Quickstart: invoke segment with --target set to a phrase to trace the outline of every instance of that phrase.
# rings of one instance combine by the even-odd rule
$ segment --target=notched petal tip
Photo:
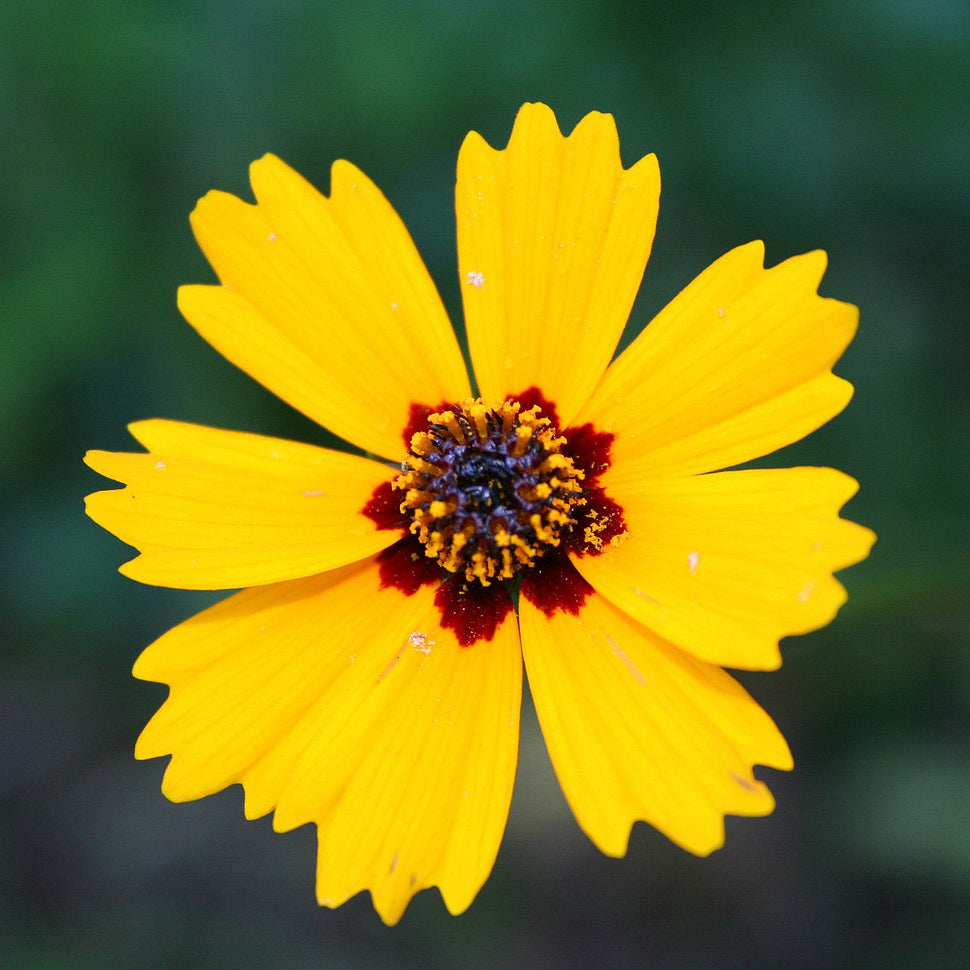
[[[827,474],[831,480],[833,511],[836,515],[844,537],[844,554],[841,560],[842,564],[836,564],[832,569],[837,572],[865,559],[878,539],[877,534],[871,529],[841,515],[845,507],[858,493],[860,486],[855,478],[837,469],[831,468],[813,468],[812,471]]]
[[[331,197],[341,193],[347,193],[351,191],[364,189],[375,192],[380,192],[376,185],[360,168],[350,161],[345,159],[337,159],[332,163],[330,175],[331,179]]]
[[[390,928],[400,922],[412,901],[418,894],[427,890],[436,890],[449,914],[457,917],[466,911],[474,900],[474,896],[457,902],[444,892],[438,884],[419,882],[416,875],[411,875],[406,891],[389,895],[372,889],[364,890],[349,895],[335,896],[325,891],[318,885],[316,892],[317,903],[322,907],[337,909],[356,896],[366,893],[370,898],[372,906],[383,923]]]
[[[259,158],[250,163],[249,169],[251,184],[255,184],[257,177],[256,173],[269,172],[277,172],[295,176],[302,178],[296,171],[278,156],[275,153],[267,152]]]
[[[757,763],[778,771],[792,771],[795,765],[794,758],[787,740],[780,730],[776,730],[773,747],[763,750]],[[771,794],[769,789],[767,794]]]
[[[827,268],[828,262],[828,256],[826,251],[821,249],[814,249],[802,254],[791,257],[789,259],[804,264],[806,269],[811,268],[811,274],[817,277],[816,289],[821,280]]]
[[[361,510],[368,497],[389,475],[386,467],[369,459],[286,440],[162,419],[133,422],[130,431],[150,451],[141,453],[92,452],[85,459],[96,471],[126,484],[125,488],[94,493],[88,500],[88,513],[97,523],[142,553],[120,568],[123,575],[147,585],[200,590],[229,589],[264,585],[325,572],[371,556],[394,541],[394,534],[380,531]]]
[[[598,595],[585,602],[577,618],[544,617],[527,603],[520,604],[523,651],[537,714],[558,779],[581,827],[601,850],[616,858],[625,854],[634,822],[646,821],[688,852],[705,856],[723,844],[725,815],[756,816],[768,814],[775,804],[765,785],[753,776],[754,765],[789,768],[790,752],[776,725],[733,678],[717,666],[694,660],[610,606]],[[575,716],[576,710],[596,710],[596,718]],[[595,698],[610,697],[606,708]]]
[[[743,665],[741,660],[736,661],[738,665],[733,669],[749,669],[764,672],[771,672],[780,669],[783,664],[783,657],[778,638],[764,642],[755,660],[750,661],[748,666]]]
[[[460,277],[465,281],[485,278],[485,286],[463,286],[462,293],[473,368],[483,397],[499,399],[534,384],[557,402],[561,419],[568,423],[591,394],[613,354],[639,288],[652,243],[659,198],[659,164],[651,155],[624,170],[614,117],[593,111],[564,136],[552,110],[542,103],[528,103],[521,108],[505,148],[494,149],[475,133],[467,137],[459,155],[456,199]]]
[[[83,463],[98,474],[113,481],[121,482],[124,479],[118,477],[109,470],[111,466],[111,460],[116,453],[98,449],[91,449],[86,452],[83,457]],[[95,492],[87,496],[85,500],[86,502],[95,496],[101,494],[101,492]]]
[[[459,166],[462,160],[480,156],[484,153],[495,151],[491,146],[479,132],[472,130],[467,133],[463,139],[459,151]]]
[[[562,138],[562,132],[555,114],[551,107],[542,102],[525,102],[517,112],[512,131],[507,146],[529,126],[545,129],[545,134],[553,134]]]
[[[655,153],[651,153],[642,157],[630,167],[622,170],[627,179],[637,178],[646,181],[654,181],[656,185],[657,204],[659,204],[660,184],[661,177],[659,159]]]
[[[149,439],[153,430],[169,425],[181,425],[184,423],[162,418],[149,418],[128,422],[127,429],[133,438],[148,451],[152,450],[146,440]]]
[[[568,134],[564,133],[553,108],[542,102],[525,102],[518,110],[510,136],[504,148],[495,151],[503,151],[509,148],[514,141],[537,136],[558,141],[573,139],[587,134],[594,138],[605,138],[615,143],[617,156],[619,156],[619,137],[614,116],[610,112],[591,111],[584,115]],[[470,137],[482,138],[477,132],[471,131],[466,137],[466,142]]]
[[[180,313],[191,323],[192,315],[200,299],[204,299],[203,294],[224,290],[222,286],[217,284],[182,284],[176,290],[176,305]]]
[[[253,214],[257,208],[255,204],[248,202],[229,192],[217,189],[210,189],[198,201],[190,214],[189,219],[197,240],[205,253],[205,248],[200,237],[200,232],[210,223],[226,221],[226,217],[234,212]]]
[[[250,164],[249,171],[250,183],[259,206],[271,207],[275,204],[289,204],[294,194],[305,199],[325,200],[330,197],[274,153],[267,153]],[[333,163],[331,171],[339,165],[339,161]]]

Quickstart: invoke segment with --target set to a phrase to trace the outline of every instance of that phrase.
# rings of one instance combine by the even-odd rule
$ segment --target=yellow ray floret
[[[141,553],[121,568],[123,573],[144,583],[191,589],[230,589],[310,575],[367,557],[394,541],[394,534],[380,530],[361,511],[367,496],[389,475],[385,465],[352,455],[269,437],[226,431],[173,421],[153,420],[132,424],[131,433],[149,449],[149,453],[129,454],[92,451],[85,461],[103,475],[126,484],[125,488],[97,492],[87,497],[87,513],[95,520]]]
[[[770,269],[763,269],[763,244],[756,242],[736,248],[715,262],[669,303],[610,367],[582,414],[585,419],[616,435],[612,455],[614,474],[632,482],[656,475],[693,474],[722,468],[759,457],[805,436],[845,408],[853,388],[830,371],[856,331],[858,308],[816,294],[827,260],[821,251],[794,257]]]
[[[523,599],[519,602],[522,643],[529,682],[543,734],[560,784],[581,827],[600,849],[613,857],[625,854],[632,823],[646,820],[683,848],[704,856],[724,843],[723,815],[765,815],[775,804],[766,787],[752,776],[752,764],[763,764],[787,770],[793,764],[786,743],[769,717],[723,669],[691,659],[593,594],[575,617],[561,612],[549,618]]]
[[[456,195],[460,279],[471,355],[481,395],[496,401],[536,384],[558,406],[560,419],[566,427],[593,389],[614,352],[639,287],[651,247],[659,203],[660,177],[656,158],[651,154],[626,171],[622,166],[615,123],[609,114],[587,114],[568,137],[563,137],[551,110],[542,104],[527,104],[520,110],[507,149],[495,151],[475,132],[466,137],[459,156]]]
[[[838,517],[839,508],[855,493],[858,484],[848,476],[828,468],[756,469],[615,485],[606,473],[608,491],[622,505],[629,532],[623,542],[604,548],[601,555],[573,558],[577,569],[603,596],[663,637],[704,660],[724,666],[752,669],[773,669],[782,662],[777,642],[781,637],[813,630],[829,622],[846,599],[845,589],[831,574],[866,557],[875,537],[869,530]]]
[[[725,815],[763,816],[774,802],[754,767],[791,768],[791,754],[775,724],[722,667],[769,669],[780,664],[779,639],[827,624],[846,598],[833,573],[867,556],[874,534],[838,516],[857,483],[827,467],[723,471],[798,440],[841,411],[853,390],[831,370],[856,330],[857,309],[818,294],[827,257],[815,251],[765,269],[762,243],[742,245],[718,259],[678,294],[612,364],[651,249],[661,184],[653,155],[624,169],[612,117],[593,112],[565,137],[547,106],[527,103],[519,113],[506,149],[495,150],[472,132],[459,153],[456,191],[460,277],[473,381],[437,292],[403,224],[376,186],[349,162],[335,162],[326,196],[270,154],[251,165],[255,205],[219,191],[206,194],[192,214],[192,228],[220,283],[181,288],[178,305],[189,322],[224,355],[288,403],[375,458],[173,421],[149,420],[130,426],[145,454],[88,453],[88,465],[124,486],[88,496],[89,515],[139,552],[121,571],[143,582],[182,588],[247,588],[166,633],[143,652],[133,673],[169,686],[170,694],[137,740],[137,758],[171,756],[161,787],[176,802],[242,785],[247,818],[268,815],[279,832],[314,823],[318,832],[317,899],[332,907],[367,889],[382,920],[395,924],[416,892],[436,885],[452,914],[468,908],[494,863],[507,817],[515,771],[524,658],[538,717],[560,784],[581,827],[606,854],[624,855],[634,822],[647,821],[689,852],[705,855],[723,844]]]
[[[219,277],[222,287],[183,287],[178,305],[190,323],[227,358],[316,421],[363,449],[394,459],[401,447],[400,433],[419,387],[426,400],[461,399],[470,393],[462,357],[439,296],[402,222],[376,186],[349,162],[337,161],[332,168],[330,197],[325,197],[276,157],[268,155],[250,167],[257,206],[223,192],[209,192],[191,215],[197,240]]]
[[[381,589],[376,564],[366,562],[321,576],[239,593],[181,625],[148,647],[133,669],[137,677],[171,684],[171,695],[143,732],[135,752],[140,759],[173,754],[162,788],[173,801],[197,798],[238,782],[245,787],[247,816],[253,819],[275,809],[274,825],[280,832],[314,821],[319,827],[318,898],[331,907],[368,888],[385,922],[396,923],[414,893],[437,884],[451,913],[462,912],[471,902],[492,867],[506,821],[515,769],[521,682],[521,662],[514,619],[506,620],[486,650],[461,649],[450,631],[443,629],[429,589],[408,597],[392,589]]]

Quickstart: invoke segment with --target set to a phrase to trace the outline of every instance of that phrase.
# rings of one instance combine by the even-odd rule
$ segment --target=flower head
[[[564,138],[547,106],[529,103],[520,110],[507,148],[495,151],[473,132],[460,149],[456,194],[459,270],[473,375],[469,375],[440,299],[402,223],[376,187],[349,162],[334,163],[329,196],[323,196],[273,155],[251,166],[256,205],[214,191],[199,201],[191,225],[221,284],[181,288],[178,307],[210,344],[284,400],[366,453],[362,455],[160,419],[130,426],[146,454],[89,453],[88,464],[126,487],[90,495],[88,514],[139,552],[121,571],[144,583],[191,589],[244,589],[168,632],[141,654],[134,675],[170,685],[170,695],[137,742],[139,759],[171,754],[162,791],[178,802],[242,783],[247,818],[270,813],[281,832],[312,821],[318,828],[317,899],[331,907],[368,888],[384,921],[397,922],[414,893],[435,884],[453,914],[468,907],[493,865],[507,817],[515,771],[523,659],[541,726],[562,788],[581,827],[606,854],[624,855],[633,821],[646,820],[688,851],[703,855],[722,845],[724,814],[763,815],[774,803],[752,766],[792,767],[787,745],[772,721],[722,668],[770,669],[780,664],[778,638],[824,626],[846,598],[832,573],[865,557],[874,536],[837,515],[857,484],[832,468],[719,470],[769,453],[813,431],[847,405],[852,387],[830,372],[857,327],[855,307],[816,295],[826,256],[816,251],[765,270],[760,242],[735,248],[702,272],[611,362],[647,262],[658,208],[659,172],[653,155],[624,170],[612,117],[593,112]]]

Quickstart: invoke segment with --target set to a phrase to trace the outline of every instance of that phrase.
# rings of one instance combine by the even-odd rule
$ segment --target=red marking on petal
[[[610,467],[612,444],[615,437],[612,433],[597,431],[591,422],[563,429],[559,423],[556,405],[545,396],[538,387],[533,386],[517,395],[509,395],[506,400],[517,400],[525,410],[537,405],[541,408],[541,414],[549,419],[556,430],[566,438],[567,442],[564,450],[587,474],[586,485],[595,485],[595,479]]]
[[[575,616],[594,589],[579,573],[564,553],[558,549],[541,557],[533,567],[524,573],[520,591],[522,596],[548,616],[552,616],[558,610],[563,610]]]
[[[524,411],[536,406],[567,439],[563,450],[585,473],[582,492],[587,504],[572,508],[576,523],[562,533],[560,547],[548,550],[531,568],[523,570],[520,594],[548,616],[561,609],[575,616],[593,590],[570,562],[568,555],[593,555],[626,530],[622,508],[606,494],[597,478],[610,467],[613,434],[597,431],[591,423],[560,430],[556,406],[535,385],[507,399],[519,401]],[[434,558],[426,556],[423,544],[408,531],[411,519],[400,511],[400,497],[387,480],[379,485],[361,511],[381,529],[399,529],[404,536],[378,556],[381,586],[395,588],[411,596],[423,585],[440,583],[435,594],[435,606],[440,610],[442,626],[453,630],[462,648],[493,639],[499,626],[514,608],[507,585],[495,582],[487,587],[443,571]],[[435,406],[412,403],[403,436],[406,451],[413,433],[427,429],[429,415],[453,407],[447,401]]]
[[[486,587],[476,582],[470,584],[455,575],[440,585],[435,597],[435,604],[441,610],[442,626],[452,629],[462,647],[469,647],[482,640],[487,641],[492,640],[498,627],[513,609],[512,601],[504,585],[496,583]]]
[[[598,477],[610,467],[612,446],[615,437],[612,433],[597,431],[592,422],[563,429],[559,427],[556,407],[535,385],[520,394],[508,397],[520,402],[524,410],[536,405],[541,408],[541,412],[567,440],[563,451],[587,474],[583,482],[586,505],[574,507],[572,513],[577,523],[562,535],[562,549],[577,555],[598,555],[606,544],[626,531],[622,508],[598,485]],[[595,541],[588,541],[591,535]]]
[[[409,518],[400,511],[401,497],[392,487],[390,480],[379,484],[368,501],[361,510],[363,514],[371,519],[380,530],[391,529],[399,529],[405,531],[409,528]]]
[[[578,466],[584,469],[587,474],[586,485],[595,484],[594,480],[610,467],[612,444],[615,436],[610,433],[597,431],[591,422],[581,425],[572,427],[562,432],[567,441],[566,450]]]
[[[424,547],[413,535],[407,535],[381,552],[377,557],[382,588],[391,587],[398,589],[406,595],[413,595],[422,585],[435,583],[440,579],[441,571],[435,560],[424,555]]]
[[[410,447],[412,437],[415,433],[428,430],[428,417],[432,414],[452,409],[454,402],[443,401],[435,406],[414,402],[410,403],[408,419],[402,434],[405,451]]]
[[[555,429],[560,430],[558,415],[555,404],[545,397],[538,387],[533,385],[520,394],[510,395],[505,399],[509,401],[518,401],[521,405],[523,412],[537,405],[541,408],[541,416],[548,418]]]
[[[622,508],[600,488],[584,490],[587,505],[574,508],[572,512],[577,523],[567,532],[562,535],[561,548],[568,552],[578,555],[599,555],[607,544],[627,531]],[[589,536],[593,536],[595,541],[589,542]]]

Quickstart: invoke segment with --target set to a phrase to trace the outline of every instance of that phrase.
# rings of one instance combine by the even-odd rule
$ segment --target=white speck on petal
[[[408,642],[414,649],[423,654],[427,655],[431,653],[431,648],[436,642],[428,637],[427,635],[418,631],[414,631],[408,637]]]
[[[808,601],[814,590],[814,583],[809,580],[797,595],[798,602],[804,603]]]
[[[696,574],[700,559],[700,554],[695,551],[688,552],[687,561],[688,567],[691,574]]]
[[[268,242],[272,242],[276,241],[277,238],[276,233],[271,231],[268,236]]]
[[[471,271],[466,274],[466,284],[474,286],[477,288],[481,288],[485,282],[485,276],[481,272],[475,271]]]
[[[158,461],[154,464],[154,468],[161,470],[165,470],[167,466],[163,461]]]
[[[392,311],[396,311],[399,309],[399,305],[397,302],[393,302],[389,305]]]
[[[302,494],[307,497],[324,497],[326,493],[322,490],[318,489],[312,489],[308,490],[304,490]]]

